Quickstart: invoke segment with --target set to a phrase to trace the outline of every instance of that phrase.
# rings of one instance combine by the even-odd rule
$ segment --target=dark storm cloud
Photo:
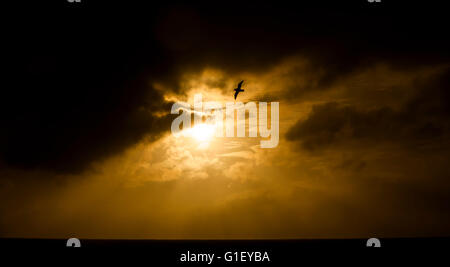
[[[39,6],[36,10],[27,10],[23,13],[16,13],[8,36],[7,43],[9,49],[8,66],[10,73],[1,100],[0,158],[3,164],[19,168],[33,168],[46,169],[62,172],[79,172],[86,168],[91,162],[119,152],[148,135],[156,137],[169,128],[170,117],[156,117],[153,113],[169,110],[171,104],[165,102],[161,94],[152,88],[150,82],[159,72],[158,67],[164,65],[158,55],[156,42],[147,35],[143,35],[140,31],[146,29],[130,27],[140,22],[136,19],[124,24],[116,17],[117,13],[100,15],[96,9],[90,10],[62,8],[55,10],[45,10]]]
[[[422,20],[415,19],[431,11],[426,8],[411,5],[406,8],[389,3],[384,6],[374,7],[361,2],[348,4],[338,3],[298,4],[284,2],[279,4],[249,3],[230,4],[216,3],[203,3],[196,5],[175,5],[163,8],[159,14],[155,29],[156,40],[163,44],[172,63],[170,79],[163,79],[168,88],[175,90],[182,90],[179,79],[182,73],[189,71],[199,71],[206,67],[216,67],[230,74],[249,72],[255,73],[267,71],[288,57],[297,56],[306,60],[307,67],[294,69],[284,75],[294,79],[299,76],[306,77],[301,85],[285,88],[286,94],[282,95],[283,100],[294,100],[304,95],[305,92],[329,89],[337,80],[358,70],[381,62],[400,69],[413,68],[422,65],[431,65],[447,62],[449,58],[448,49],[449,42],[444,25],[447,20],[440,9],[432,10],[434,15]]]
[[[324,90],[340,78],[361,67],[382,61],[401,67],[407,67],[409,63],[420,64],[433,64],[448,60],[448,42],[443,31],[444,19],[439,14],[417,22],[415,18],[423,9],[409,7],[409,12],[403,12],[403,7],[373,8],[366,3],[353,5],[332,3],[309,5],[286,3],[269,3],[197,2],[188,6],[179,3],[143,5],[96,1],[77,6],[65,3],[56,8],[46,3],[33,4],[33,8],[8,10],[9,27],[6,34],[8,74],[5,92],[2,97],[0,156],[2,163],[20,168],[40,168],[68,172],[82,171],[93,161],[118,153],[148,135],[154,138],[168,130],[170,118],[153,117],[152,112],[169,111],[169,103],[165,103],[160,92],[151,87],[151,82],[159,82],[168,90],[180,91],[180,80],[183,73],[201,70],[206,67],[215,67],[229,73],[266,71],[288,56],[299,55],[308,58],[310,73],[322,72],[310,89]],[[296,99],[304,88],[293,87],[288,89],[290,99]]]
[[[345,144],[349,142],[381,142],[386,141],[410,146],[424,143],[437,145],[442,144],[442,139],[449,138],[450,122],[450,97],[449,93],[450,87],[449,70],[417,83],[417,88],[410,88],[411,94],[418,90],[415,97],[397,110],[381,104],[379,108],[363,109],[354,103],[344,105],[333,102],[314,106],[307,120],[298,121],[286,134],[287,139],[293,141],[301,141],[302,146],[309,150],[325,148],[337,144]]]

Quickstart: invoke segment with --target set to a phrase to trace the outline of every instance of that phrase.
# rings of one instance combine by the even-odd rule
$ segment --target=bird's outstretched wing
[[[240,91],[236,90],[234,96],[235,101],[237,97],[237,96],[239,92]]]
[[[242,84],[243,84],[244,80],[243,80],[239,83],[237,88],[240,89]]]

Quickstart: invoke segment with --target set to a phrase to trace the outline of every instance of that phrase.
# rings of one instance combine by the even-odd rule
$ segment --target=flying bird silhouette
[[[244,81],[242,80],[238,85],[238,87],[234,89],[235,92],[234,97],[235,101],[237,97],[237,96],[239,93],[240,92],[245,92],[243,91],[245,90],[241,89],[241,85],[242,85]]]

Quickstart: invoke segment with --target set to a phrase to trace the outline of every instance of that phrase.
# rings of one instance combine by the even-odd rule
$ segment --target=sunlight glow
[[[215,133],[215,125],[211,124],[199,124],[188,130],[188,135],[196,139],[197,141],[202,142],[207,142],[211,140],[214,137]]]

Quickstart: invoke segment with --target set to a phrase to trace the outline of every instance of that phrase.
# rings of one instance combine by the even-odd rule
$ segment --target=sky
[[[7,7],[4,56],[7,69],[3,86],[0,109],[0,237],[53,238],[204,239],[418,237],[429,236],[448,236],[450,232],[450,70],[448,20],[444,7],[427,5],[333,1],[304,4],[280,1],[276,3],[227,1],[153,4],[95,1],[78,4],[69,3],[22,3]],[[177,138],[171,132],[171,124],[177,115],[171,114],[172,104],[182,101],[193,104],[195,94],[202,94],[203,101],[234,102],[233,90],[242,79],[245,91],[239,94],[238,102],[279,102],[279,144],[274,148],[260,148],[261,138],[219,138],[212,135],[208,124],[196,126]]]

